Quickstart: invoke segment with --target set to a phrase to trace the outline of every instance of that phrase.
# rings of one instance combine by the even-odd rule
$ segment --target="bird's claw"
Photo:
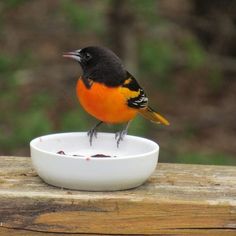
[[[87,134],[89,138],[90,146],[92,146],[92,143],[93,137],[97,138],[97,133],[96,129],[93,128],[87,132]]]
[[[103,123],[101,120],[100,122],[96,124],[93,128],[88,131],[87,134],[89,138],[90,146],[92,146],[92,143],[93,137],[97,138],[97,130],[96,129]]]
[[[117,139],[117,148],[119,148],[119,145],[121,141],[123,141],[124,138],[127,133],[127,130],[123,130],[118,132],[115,134],[115,139]]]

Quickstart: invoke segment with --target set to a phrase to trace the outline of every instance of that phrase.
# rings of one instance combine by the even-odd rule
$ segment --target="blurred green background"
[[[236,1],[206,0],[84,0],[6,0],[0,2],[0,155],[29,155],[29,141],[34,137],[50,133],[70,131],[86,131],[97,121],[85,113],[76,100],[75,85],[82,69],[74,62],[61,57],[63,52],[91,45],[101,45],[109,47],[119,55],[130,72],[136,76],[150,98],[150,105],[168,118],[171,123],[170,127],[157,126],[139,117],[132,123],[129,133],[146,137],[154,140],[161,145],[160,162],[171,162],[236,165],[236,32]],[[120,128],[116,126],[104,127],[100,130],[113,132]]]

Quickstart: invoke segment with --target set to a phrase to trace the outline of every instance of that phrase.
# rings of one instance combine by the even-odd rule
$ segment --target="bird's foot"
[[[121,141],[123,141],[124,138],[127,133],[127,129],[123,129],[125,130],[120,131],[115,134],[115,138],[117,141],[117,148],[119,148],[119,145]]]
[[[87,134],[89,138],[90,146],[92,146],[92,143],[93,137],[97,138],[97,133],[96,129],[93,128],[91,129],[87,132]]]
[[[90,146],[92,146],[92,143],[93,137],[97,138],[97,130],[96,129],[103,123],[101,120],[100,122],[96,124],[93,128],[88,131],[87,134],[89,138]]]

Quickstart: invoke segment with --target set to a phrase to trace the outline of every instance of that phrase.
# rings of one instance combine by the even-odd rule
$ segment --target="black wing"
[[[124,82],[122,86],[122,87],[127,88],[132,92],[138,92],[135,94],[136,95],[129,98],[128,98],[127,102],[128,106],[133,108],[140,109],[147,107],[148,101],[148,99],[144,91],[140,86],[134,77],[128,72],[127,73],[127,78]]]

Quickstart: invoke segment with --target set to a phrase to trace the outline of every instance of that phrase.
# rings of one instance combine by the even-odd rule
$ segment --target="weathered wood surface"
[[[125,234],[196,235],[236,235],[236,167],[211,166],[172,164],[159,164],[155,173],[143,186],[130,190],[115,192],[87,192],[66,190],[46,185],[36,174],[32,168],[30,158],[20,157],[0,157],[0,235],[45,235],[45,232],[51,232],[51,235],[69,235],[92,234],[96,235],[106,234],[110,235],[115,234],[121,235]]]

